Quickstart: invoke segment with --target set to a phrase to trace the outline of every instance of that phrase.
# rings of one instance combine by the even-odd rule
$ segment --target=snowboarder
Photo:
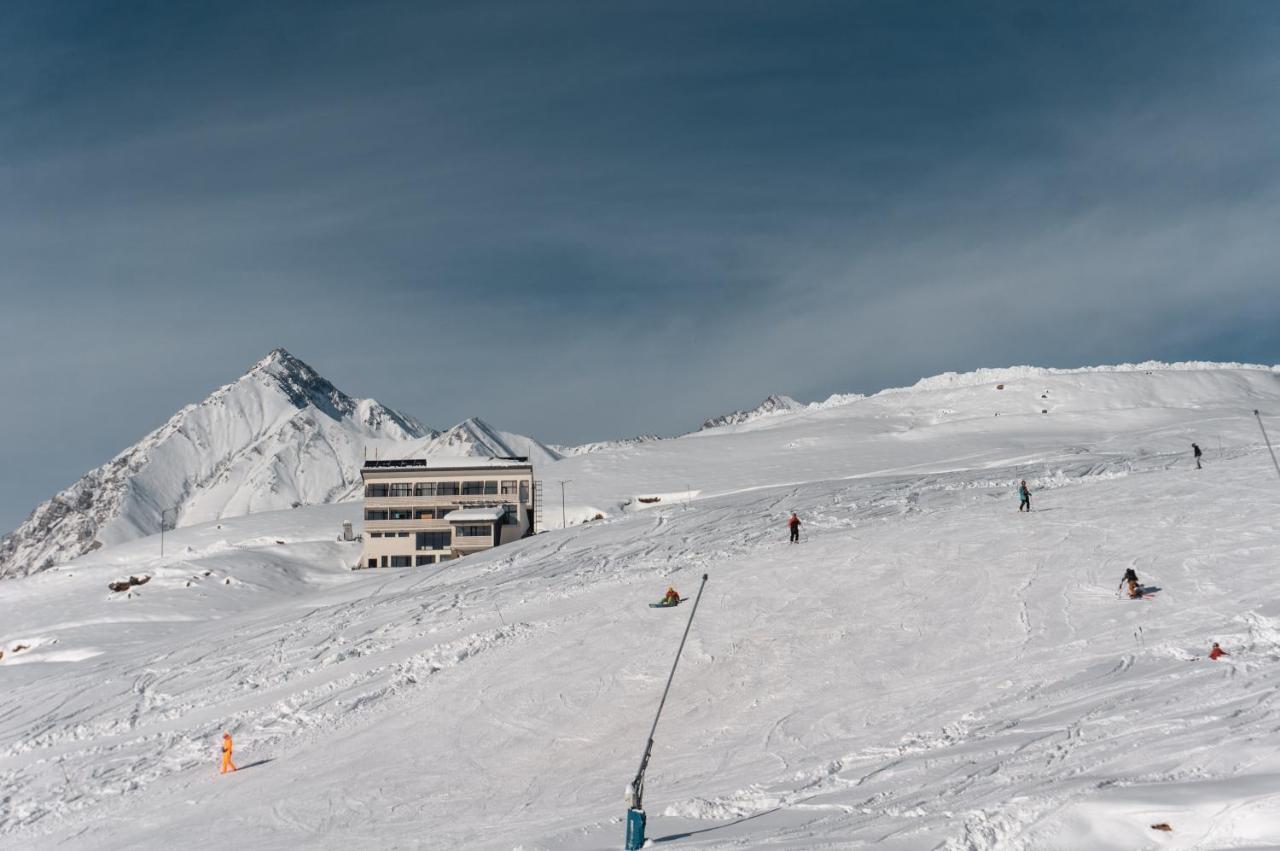
[[[1216,660],[1220,657],[1225,656],[1229,656],[1230,654],[1221,649],[1218,642],[1212,642],[1212,648],[1209,654],[1209,658],[1212,660]]]
[[[1120,589],[1127,584],[1130,598],[1135,599],[1140,598],[1142,595],[1140,582],[1134,569],[1131,567],[1126,569],[1125,573],[1117,590],[1117,595]]]
[[[1193,455],[1197,469],[1202,469],[1201,464],[1202,451],[1197,443],[1192,443]]]
[[[221,749],[222,754],[221,773],[226,774],[229,768],[233,772],[238,770],[232,759],[233,747],[233,741],[229,732],[224,732]]]
[[[669,586],[662,601],[663,605],[677,605],[681,599],[678,593],[673,586]]]
[[[1019,512],[1026,511],[1031,512],[1030,497],[1030,492],[1026,480],[1022,480],[1019,487],[1018,491],[1020,499]]]
[[[795,543],[799,542],[799,530],[802,523],[794,511],[787,522],[790,530],[790,542]]]

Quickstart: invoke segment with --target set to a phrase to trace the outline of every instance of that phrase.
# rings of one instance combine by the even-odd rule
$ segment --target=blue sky
[[[937,3],[31,3],[9,3],[0,19],[0,423],[0,528],[12,528],[34,505],[281,345],[355,396],[371,396],[442,428],[470,415],[556,443],[687,430],[706,417],[780,391],[804,399],[905,383],[935,372],[1024,363],[1065,366],[1148,359],[1280,360],[1279,146],[1280,6],[1269,2]]]

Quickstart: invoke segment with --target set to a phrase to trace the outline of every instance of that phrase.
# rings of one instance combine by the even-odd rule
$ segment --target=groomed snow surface
[[[658,732],[645,792],[655,848],[1099,849],[1280,847],[1280,486],[1251,410],[1280,414],[1280,376],[1269,370],[1209,369],[1017,375],[998,392],[991,383],[930,386],[754,420],[682,438],[569,458],[537,470],[543,480],[571,479],[569,516],[608,515],[433,569],[350,571],[360,544],[337,541],[343,519],[358,519],[359,503],[253,515],[173,532],[129,542],[0,587],[0,848],[399,848],[598,849],[622,847],[624,800],[689,609],[649,609],[669,583],[688,596],[711,574]],[[1132,602],[1115,594],[1124,569],[1133,567],[1154,596]],[[216,774],[221,731],[233,733],[240,773]],[[787,544],[785,519],[793,509],[804,520],[801,544]],[[1014,487],[1028,478],[1035,511],[1019,515]],[[125,593],[107,591],[108,581],[147,574],[151,580]],[[1206,449],[1205,470],[1193,469],[1190,441]],[[1205,657],[1215,639],[1233,655],[1215,662]],[[639,494],[671,495],[637,511]]]

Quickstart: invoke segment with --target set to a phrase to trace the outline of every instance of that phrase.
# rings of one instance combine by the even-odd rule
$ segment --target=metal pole
[[[565,508],[565,487],[567,483],[571,483],[572,480],[559,480],[562,490],[562,528],[567,528],[567,524]]]
[[[1268,449],[1278,474],[1280,474],[1280,462],[1277,461],[1275,452],[1271,444],[1263,423],[1261,419],[1259,410],[1255,409],[1254,413],[1264,437]]]
[[[709,576],[704,573],[687,623],[654,719],[639,768],[630,790],[630,808],[634,810],[642,810],[643,784],[654,741],[653,737],[662,712],[684,647],[702,594]]]

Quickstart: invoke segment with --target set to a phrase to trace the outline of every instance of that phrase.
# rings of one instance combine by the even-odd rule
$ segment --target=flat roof
[[[450,522],[487,521],[496,521],[502,518],[505,512],[503,508],[468,508],[452,511],[443,518]]]
[[[496,468],[517,468],[522,467],[531,468],[527,457],[512,456],[506,457],[457,456],[424,459],[390,459],[368,460],[364,462],[363,469],[403,469],[448,470]]]

